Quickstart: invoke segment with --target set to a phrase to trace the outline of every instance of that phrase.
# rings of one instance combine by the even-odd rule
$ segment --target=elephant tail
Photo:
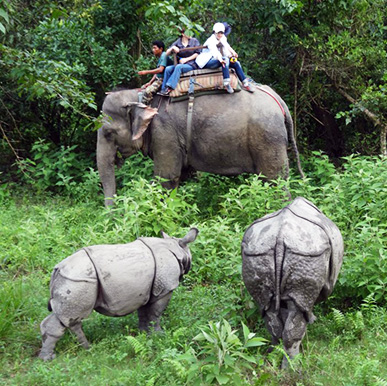
[[[300,174],[302,178],[305,178],[305,176],[302,169],[298,150],[294,133],[294,129],[293,120],[290,113],[288,108],[284,102],[283,105],[285,112],[285,125],[288,133],[288,137],[295,155],[298,169]]]

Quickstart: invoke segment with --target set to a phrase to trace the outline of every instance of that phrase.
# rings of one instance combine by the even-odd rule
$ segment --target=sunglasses
[[[219,31],[219,32],[216,33],[218,34],[224,34],[224,32],[223,31]]]

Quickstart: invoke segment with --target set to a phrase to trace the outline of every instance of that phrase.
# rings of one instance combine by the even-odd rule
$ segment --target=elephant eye
[[[106,127],[106,125],[103,129],[103,130],[105,137],[110,138],[113,134],[117,134],[117,130],[111,127]]]

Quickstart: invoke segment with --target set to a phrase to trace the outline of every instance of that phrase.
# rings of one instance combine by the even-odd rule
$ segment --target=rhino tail
[[[48,311],[52,312],[51,299],[52,301],[53,296],[53,292],[55,280],[57,276],[59,273],[59,268],[54,268],[54,269],[51,276],[50,285],[50,298],[47,305]]]
[[[283,264],[285,256],[285,248],[283,236],[280,233],[277,238],[275,248],[275,254],[274,258],[275,264],[275,310],[277,314],[280,310],[281,288],[281,280],[282,276]]]

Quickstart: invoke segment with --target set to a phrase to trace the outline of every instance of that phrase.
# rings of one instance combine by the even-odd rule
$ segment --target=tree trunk
[[[325,149],[324,149],[329,156],[335,158],[339,158],[343,156],[344,150],[344,140],[343,135],[338,126],[335,117],[331,114],[329,110],[313,102],[312,103],[312,107],[313,111],[317,118],[320,123],[318,127],[322,132],[322,135],[321,135],[325,142]]]
[[[380,127],[380,149],[381,153],[383,156],[387,156],[387,148],[386,144],[387,130],[387,124],[382,122],[377,116],[377,115],[367,109],[362,109],[363,113],[375,124],[373,125]],[[346,98],[350,103],[355,104],[356,104],[356,100],[352,97],[346,92],[339,87],[337,87],[338,92]]]

